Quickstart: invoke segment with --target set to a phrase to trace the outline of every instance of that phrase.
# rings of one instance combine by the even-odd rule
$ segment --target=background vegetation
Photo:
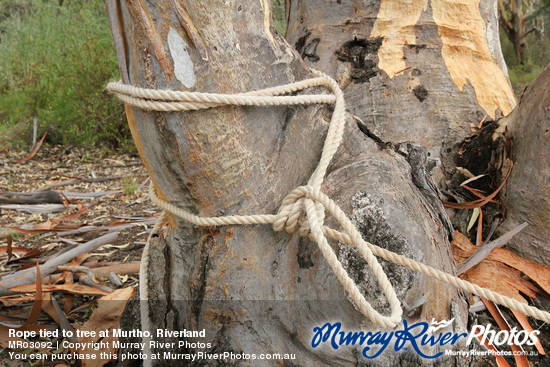
[[[550,39],[549,35],[550,29],[550,0],[497,0],[499,11],[499,20],[501,27],[501,40],[504,57],[508,66],[510,78],[517,96],[521,96],[523,90],[538,74],[544,66],[550,62]]]
[[[118,77],[118,67],[104,6],[102,1],[64,1],[2,0],[0,7],[0,133],[11,145],[24,146],[32,141],[32,121],[36,116],[39,126],[38,131],[40,135],[47,132],[47,140],[52,143],[86,146],[101,144],[112,147],[126,147],[130,141],[121,104],[105,92],[105,83]]]
[[[108,81],[118,79],[118,68],[104,6],[103,0],[0,0],[0,150],[7,147],[26,148],[31,144],[33,119],[37,118],[39,135],[47,132],[47,143],[83,146],[100,146],[129,150],[133,147],[121,103],[106,93],[104,87]],[[518,24],[521,41],[510,39],[511,29],[503,29],[501,36],[504,55],[509,68],[510,78],[519,97],[524,88],[550,60],[550,39],[548,35],[550,28],[550,0],[522,0],[520,8],[514,8],[515,0],[499,0],[501,23]],[[275,30],[283,36],[285,31],[284,0],[272,0]],[[521,61],[518,57],[518,46],[522,46]]]

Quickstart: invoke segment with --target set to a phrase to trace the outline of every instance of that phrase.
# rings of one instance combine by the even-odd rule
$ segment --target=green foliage
[[[38,118],[40,135],[47,130],[49,142],[84,146],[89,145],[106,144],[116,147],[127,144],[130,138],[122,105],[105,91],[105,84],[119,75],[116,58],[103,2],[93,1],[66,4],[60,7],[58,2],[34,2],[31,8],[24,16],[17,12],[2,22],[0,27],[3,31],[0,42],[0,131],[8,131],[27,142],[31,140],[32,122],[34,116]],[[15,138],[11,143],[19,143]]]
[[[273,15],[273,27],[276,32],[280,35],[284,37],[286,32],[285,6],[285,0],[271,0],[271,4]]]
[[[12,17],[17,17],[22,18],[26,16],[30,12],[31,6],[31,0],[9,0],[0,2],[0,43],[5,30],[4,26],[6,20]]]
[[[523,1],[524,6],[529,5],[523,11],[530,13],[526,20],[527,24],[525,37],[524,63],[520,65],[517,61],[512,42],[507,37],[505,33],[501,28],[500,36],[502,49],[504,58],[508,67],[509,75],[517,97],[521,96],[524,89],[537,76],[544,66],[550,63],[550,40],[548,36],[550,29],[550,0],[539,0],[535,1]]]
[[[513,47],[510,41],[501,33],[501,41],[503,53],[508,69],[509,77],[514,89],[516,96],[520,97],[524,89],[529,83],[533,81],[542,69],[546,65],[550,62],[550,52],[546,51],[550,49],[550,40],[546,37],[537,37],[531,34],[527,39],[527,46],[524,64],[517,64],[515,58]]]
[[[513,84],[521,83],[526,84],[530,83],[539,74],[542,69],[542,66],[533,64],[531,61],[522,65],[517,65],[510,68],[509,73],[510,79]]]
[[[128,177],[123,179],[123,194],[127,196],[131,195],[137,190],[139,186],[137,181],[135,177]]]

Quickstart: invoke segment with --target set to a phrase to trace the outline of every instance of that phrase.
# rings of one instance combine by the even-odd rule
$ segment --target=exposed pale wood
[[[431,159],[441,159],[443,165],[435,168],[434,177],[438,187],[447,188],[451,176],[456,173],[457,145],[474,132],[473,126],[477,126],[487,115],[486,124],[498,117],[497,108],[503,114],[509,113],[515,104],[500,46],[496,5],[493,0],[470,1],[404,1],[399,0],[363,1],[354,0],[337,2],[325,0],[290,1],[289,20],[286,37],[309,65],[333,75],[343,86],[350,112],[361,119],[361,129],[382,144],[395,144],[411,141],[417,142],[427,148]]]
[[[81,254],[89,252],[100,246],[113,242],[118,238],[118,233],[110,233],[90,241],[66,252],[49,260],[40,266],[40,274],[42,278],[47,276],[57,269],[58,266],[68,263],[71,260]],[[0,296],[14,294],[10,291],[8,289],[13,287],[31,284],[36,281],[37,272],[36,268],[22,270],[12,274],[4,276],[0,282]]]

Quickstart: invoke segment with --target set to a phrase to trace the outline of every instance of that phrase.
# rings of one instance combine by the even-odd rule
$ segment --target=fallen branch
[[[76,192],[65,192],[64,190],[63,194],[68,198],[74,200],[81,200],[92,199],[102,197],[108,195],[112,195],[116,194],[121,193],[124,191],[120,189],[116,190],[101,192],[82,193]]]
[[[35,192],[39,192],[48,190],[52,188],[71,185],[79,184],[85,182],[85,183],[102,182],[111,180],[115,180],[124,178],[124,176],[111,176],[111,177],[89,178],[78,178],[67,181],[50,184],[36,190],[33,191]]]
[[[139,273],[140,262],[132,262],[130,263],[123,263],[115,265],[105,266],[103,267],[91,268],[90,271],[96,278],[108,278],[111,272],[120,275],[128,275],[135,274]],[[50,276],[51,282],[55,283],[62,274],[58,273],[59,274],[53,274]],[[47,281],[43,277],[43,282]],[[73,278],[77,279],[76,274]]]
[[[91,287],[96,288],[103,291],[109,292],[109,293],[113,291],[113,289],[107,286],[99,284],[97,284],[91,280],[88,276],[82,275],[79,279],[79,283],[83,285]]]
[[[479,247],[478,250],[457,268],[457,275],[462,274],[481,262],[482,261],[487,258],[493,249],[503,246],[508,243],[511,239],[528,225],[527,223],[524,223],[519,226],[513,230],[506,233],[500,237],[489,243],[487,243]]]
[[[68,271],[74,273],[80,272],[85,273],[90,280],[95,283],[97,283],[97,279],[96,279],[94,274],[90,271],[90,269],[84,266],[60,266],[57,268],[61,271]]]
[[[76,229],[62,232],[54,233],[49,233],[43,236],[43,238],[49,237],[53,235],[62,236],[68,236],[77,235],[95,232],[100,232],[104,231],[113,232],[133,227],[147,225],[153,225],[158,218],[157,217],[154,217],[138,222],[131,223],[114,226],[86,226]]]
[[[111,272],[108,277],[109,281],[115,286],[118,288],[122,286],[122,283],[117,275],[113,272]]]
[[[115,241],[118,237],[118,233],[110,233],[83,244],[60,255],[47,261],[47,262],[40,266],[40,271],[42,278],[47,276],[56,270],[58,266],[68,263],[69,261],[83,253],[90,252],[99,247]],[[4,276],[0,282],[0,296],[15,294],[8,289],[17,286],[31,284],[36,280],[36,268],[32,268],[19,271],[13,274]]]
[[[67,208],[64,204],[45,204],[29,205],[7,204],[3,204],[5,205],[0,205],[0,209],[5,209],[26,212],[33,214],[40,214],[55,213],[64,211],[67,209],[77,209],[76,205],[71,205]]]
[[[58,192],[54,191],[43,191],[41,192],[0,192],[0,204],[63,204],[63,198]]]

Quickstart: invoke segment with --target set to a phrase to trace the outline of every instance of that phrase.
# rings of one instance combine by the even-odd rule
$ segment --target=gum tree
[[[200,0],[122,1],[106,0],[123,81],[138,87],[231,94],[267,88],[313,77],[309,68],[319,69],[336,79],[346,95],[347,126],[343,141],[331,164],[322,189],[339,204],[368,241],[448,272],[455,271],[449,244],[454,232],[437,188],[449,193],[464,176],[464,171],[481,172],[494,168],[494,153],[504,143],[493,122],[516,106],[499,45],[497,8],[495,1],[366,1],[286,0],[287,38],[273,32],[269,1]],[[359,313],[326,263],[315,243],[294,233],[275,232],[268,225],[197,228],[169,214],[169,228],[165,235],[153,237],[148,274],[150,316],[154,329],[205,330],[211,352],[296,353],[297,359],[284,365],[321,366],[368,364],[358,348],[311,348],[312,328],[328,321],[341,321],[345,330],[380,330]],[[324,105],[271,107],[224,107],[184,113],[149,112],[125,106],[135,142],[161,198],[201,216],[275,213],[286,194],[307,182],[318,161],[333,107]],[[453,332],[468,330],[467,302],[457,291],[437,281],[384,261],[383,266],[403,305],[404,316],[409,322],[454,319]],[[387,315],[388,306],[366,264],[351,247],[333,242],[332,247],[352,278],[374,306]],[[424,361],[411,351],[395,353],[388,350],[374,361],[381,364],[426,363],[468,365],[476,362],[463,359]],[[477,127],[489,126],[489,150],[480,157],[463,153],[466,142],[479,133]]]

